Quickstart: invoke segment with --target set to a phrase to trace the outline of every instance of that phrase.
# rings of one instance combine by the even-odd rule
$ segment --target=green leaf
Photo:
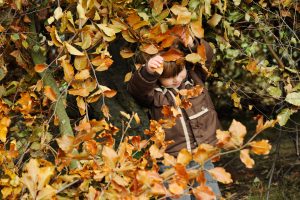
[[[281,97],[282,93],[282,90],[281,92],[280,88],[272,86],[267,89],[267,90],[269,94],[273,97],[277,98]]]
[[[283,109],[277,116],[277,119],[280,126],[284,126],[287,122],[290,117],[295,111],[291,110],[287,108]]]
[[[285,101],[287,101],[287,102],[296,106],[300,106],[300,92],[293,92],[291,93],[290,93],[286,96]]]
[[[191,0],[188,5],[190,6],[188,7],[192,10],[195,10],[198,6],[200,3],[200,1],[198,0]]]

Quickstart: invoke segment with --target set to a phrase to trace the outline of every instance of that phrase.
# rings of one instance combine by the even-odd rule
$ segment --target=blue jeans
[[[217,181],[213,179],[211,175],[206,171],[204,171],[206,181],[206,185],[210,187],[213,191],[217,197],[221,197],[221,194]],[[178,198],[170,198],[168,197],[167,199],[186,200],[194,200],[195,198],[192,194],[188,194],[188,188],[185,192],[185,194]],[[197,162],[193,161],[191,161],[186,167],[187,171],[189,168],[198,169],[200,168],[200,166]],[[211,161],[207,161],[204,165],[204,169],[208,170],[214,168],[214,166],[212,162]],[[159,173],[163,173],[166,169],[170,168],[169,166],[165,166],[162,164],[160,165],[159,166]],[[194,188],[200,185],[195,181],[193,185]]]

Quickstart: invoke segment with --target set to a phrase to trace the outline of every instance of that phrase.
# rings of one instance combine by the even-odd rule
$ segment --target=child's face
[[[175,88],[179,87],[184,79],[186,78],[187,74],[186,68],[183,68],[183,69],[177,76],[168,78],[160,78],[159,80],[162,85],[163,86],[167,88]]]

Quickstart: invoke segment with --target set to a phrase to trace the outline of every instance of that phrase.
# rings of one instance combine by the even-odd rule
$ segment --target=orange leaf
[[[197,200],[216,200],[216,197],[212,189],[209,187],[205,185],[201,185],[193,189],[193,193]]]
[[[177,157],[177,163],[179,163],[183,165],[185,165],[189,164],[192,159],[192,155],[188,150],[184,148],[185,149],[180,150],[180,151]]]
[[[88,153],[92,155],[96,155],[98,151],[97,142],[94,140],[90,140],[85,142],[84,141],[85,148]]]
[[[173,182],[169,184],[169,191],[173,194],[178,195],[182,195],[184,192],[184,188],[177,183],[175,182]]]
[[[70,92],[68,93],[75,96],[79,96],[86,97],[89,95],[89,90],[88,92],[87,88],[81,88],[77,89],[71,89],[67,92]]]
[[[166,195],[166,191],[167,193],[166,189],[163,184],[155,183],[154,184],[151,188],[151,193],[154,195]]]
[[[85,80],[89,78],[90,77],[90,73],[88,69],[85,69],[81,71],[76,74],[75,77],[76,80]]]
[[[231,178],[231,174],[225,171],[225,169],[221,167],[217,167],[209,170],[208,171],[212,176],[213,178],[222,183],[227,184],[233,182],[233,180]]]
[[[34,68],[36,72],[41,73],[45,70],[47,69],[47,65],[43,64],[36,64]]]
[[[158,52],[158,48],[153,44],[143,44],[140,46],[140,50],[146,53],[151,55],[159,53]]]
[[[254,141],[250,143],[251,149],[255,154],[261,155],[265,155],[269,154],[270,150],[271,150],[272,146],[270,145],[268,140],[262,140],[260,141]]]
[[[201,59],[201,63],[204,64],[205,64],[206,59],[207,61],[206,52],[205,46],[203,43],[201,44],[197,47],[197,53],[200,55]]]
[[[160,46],[163,48],[165,48],[169,47],[173,45],[175,40],[177,39],[177,37],[172,35],[169,35],[169,36],[165,38],[162,42]]]
[[[256,60],[252,60],[251,62],[250,60],[246,67],[247,70],[253,74],[257,73],[258,71],[257,65],[257,61]]]
[[[165,59],[163,60],[168,62],[171,61],[175,61],[181,58],[183,58],[184,54],[181,51],[174,48],[169,49],[167,52],[161,54],[161,56]]]
[[[74,147],[73,145],[74,143],[75,138],[73,136],[69,135],[64,135],[61,137],[56,139],[58,145],[60,149],[64,151],[66,153],[68,153],[72,151]]]
[[[126,20],[131,27],[135,24],[136,24],[141,21],[141,17],[136,13],[133,13],[129,15],[126,19]]]
[[[56,94],[50,86],[45,86],[44,89],[44,93],[46,97],[50,99],[50,100],[54,102],[55,101],[57,100]]]
[[[250,156],[249,153],[249,149],[244,149],[240,151],[240,157],[241,161],[245,164],[247,168],[253,168],[255,162],[254,161]]]
[[[203,170],[200,170],[196,179],[197,181],[200,185],[205,185],[206,181],[205,175]]]
[[[201,143],[194,152],[193,155],[193,159],[201,165],[202,165],[212,157],[217,154],[219,153],[219,149],[209,144]]]
[[[81,116],[85,114],[86,108],[86,104],[84,100],[83,101],[83,97],[78,96],[76,99],[77,105],[79,109],[79,111],[81,115]]]

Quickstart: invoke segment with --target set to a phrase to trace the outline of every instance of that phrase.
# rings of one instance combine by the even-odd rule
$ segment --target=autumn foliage
[[[240,43],[251,44],[244,37],[242,31],[234,28],[228,21],[239,21],[231,13],[240,5],[247,10],[246,22],[256,24],[262,17],[249,8],[257,2],[251,0],[244,2],[236,0],[230,3],[225,0],[188,0],[169,2],[161,0],[145,1],[118,0],[114,1],[81,0],[77,1],[42,1],[37,3],[18,0],[0,0],[0,12],[4,17],[0,17],[0,132],[1,198],[6,199],[74,199],[78,198],[91,199],[141,199],[177,197],[185,193],[193,193],[197,199],[217,199],[212,189],[205,185],[204,169],[187,169],[186,165],[193,160],[202,166],[208,160],[217,161],[225,154],[239,151],[241,160],[247,168],[253,168],[255,162],[251,155],[265,155],[270,153],[271,145],[267,139],[255,139],[260,133],[278,122],[281,126],[285,125],[291,115],[299,110],[300,88],[294,78],[299,74],[292,64],[282,66],[283,61],[271,51],[275,60],[272,67],[254,58],[258,50],[249,50],[249,55],[237,62],[245,74],[268,79],[271,86],[268,90],[273,104],[282,101],[287,103],[273,120],[265,119],[260,115],[256,117],[257,123],[256,132],[247,134],[247,129],[240,121],[233,120],[228,130],[218,130],[216,146],[201,144],[192,153],[182,148],[177,158],[165,153],[166,146],[173,141],[165,141],[165,130],[173,126],[176,118],[180,115],[174,107],[165,106],[163,110],[165,118],[158,121],[150,121],[150,126],[139,135],[130,134],[132,123],[140,124],[141,120],[136,112],[128,113],[120,111],[124,121],[124,127],[117,127],[110,122],[110,107],[105,103],[107,99],[116,97],[118,91],[101,84],[95,75],[110,69],[114,62],[108,48],[113,41],[120,39],[125,40],[129,45],[120,49],[120,55],[125,59],[133,59],[138,51],[153,55],[165,49],[164,59],[170,61],[183,59],[201,69],[205,74],[216,78],[228,75],[225,67],[219,71],[205,66],[206,56],[205,48],[200,39],[208,37],[213,33],[216,40],[210,44],[216,51],[216,60],[220,63],[220,55],[230,59],[236,52],[231,47],[230,43],[235,36]],[[176,98],[176,106],[187,108],[191,105],[189,98],[200,95],[203,88],[197,86],[190,90],[182,90]],[[233,181],[230,174],[221,166],[206,171],[215,179],[221,183],[228,184]],[[242,109],[241,95],[231,80],[220,80],[225,88],[233,88],[229,95],[237,109]],[[292,1],[272,2],[274,10],[283,5],[281,16],[299,14],[299,5],[293,7]],[[80,117],[72,124],[65,110],[68,104],[67,95],[75,98]],[[100,100],[103,119],[89,119],[89,105]],[[191,37],[196,44],[196,48],[186,53],[174,46],[179,45],[188,48]],[[158,160],[171,167],[162,174],[158,173]],[[292,43],[300,44],[298,35],[293,35]],[[130,81],[131,71],[124,76],[124,82]],[[281,91],[279,81],[281,76],[285,85]],[[199,183],[198,187],[190,188],[194,181]],[[137,70],[143,63],[135,63]],[[121,138],[116,138],[116,133],[121,133]],[[261,0],[259,6],[266,7]]]

